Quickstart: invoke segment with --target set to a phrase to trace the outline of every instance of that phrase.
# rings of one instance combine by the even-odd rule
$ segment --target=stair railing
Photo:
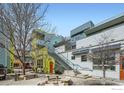
[[[94,71],[92,69],[81,67],[79,64],[75,64],[72,62],[67,58],[63,55],[61,54],[56,50],[55,49],[55,53],[65,61],[72,69],[76,70],[79,69],[77,70],[81,70]]]
[[[48,48],[48,52],[49,51],[56,54],[57,55],[61,58],[63,59],[61,60],[64,60],[66,64],[70,66],[72,69],[77,70],[81,70],[94,71],[92,69],[81,67],[79,64],[75,64],[72,62],[67,58],[61,54],[56,50],[54,51],[50,51],[48,47],[47,43],[49,43],[49,41],[44,41],[44,45]]]

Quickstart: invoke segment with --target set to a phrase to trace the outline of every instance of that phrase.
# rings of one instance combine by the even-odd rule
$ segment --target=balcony
[[[43,40],[38,40],[37,43],[38,46],[45,47],[46,46],[46,42]]]

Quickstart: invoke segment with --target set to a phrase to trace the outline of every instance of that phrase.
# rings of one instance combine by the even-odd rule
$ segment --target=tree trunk
[[[106,77],[105,72],[105,66],[103,64],[103,78],[105,78]]]
[[[106,72],[105,67],[105,65],[103,61],[103,67],[102,65],[103,73],[103,80],[102,84],[105,85],[106,83],[105,76],[106,78],[105,70]]]
[[[23,71],[23,75],[25,75],[25,64],[23,62],[22,71]]]

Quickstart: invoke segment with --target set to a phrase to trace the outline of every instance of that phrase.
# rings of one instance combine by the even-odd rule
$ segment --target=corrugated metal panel
[[[83,31],[87,34],[85,35],[90,35],[96,32],[102,31],[102,30],[116,25],[122,23],[124,23],[124,14],[121,14],[121,15],[114,17],[110,19],[106,20],[103,22],[102,22],[94,27],[93,27],[90,29]]]

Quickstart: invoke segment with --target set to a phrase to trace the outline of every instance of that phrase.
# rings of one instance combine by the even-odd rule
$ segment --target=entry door
[[[53,69],[54,71],[53,66],[53,62],[50,62],[50,73],[53,74]]]
[[[120,80],[124,80],[124,56],[121,56],[120,60],[121,58],[120,62],[121,60],[120,65]]]

